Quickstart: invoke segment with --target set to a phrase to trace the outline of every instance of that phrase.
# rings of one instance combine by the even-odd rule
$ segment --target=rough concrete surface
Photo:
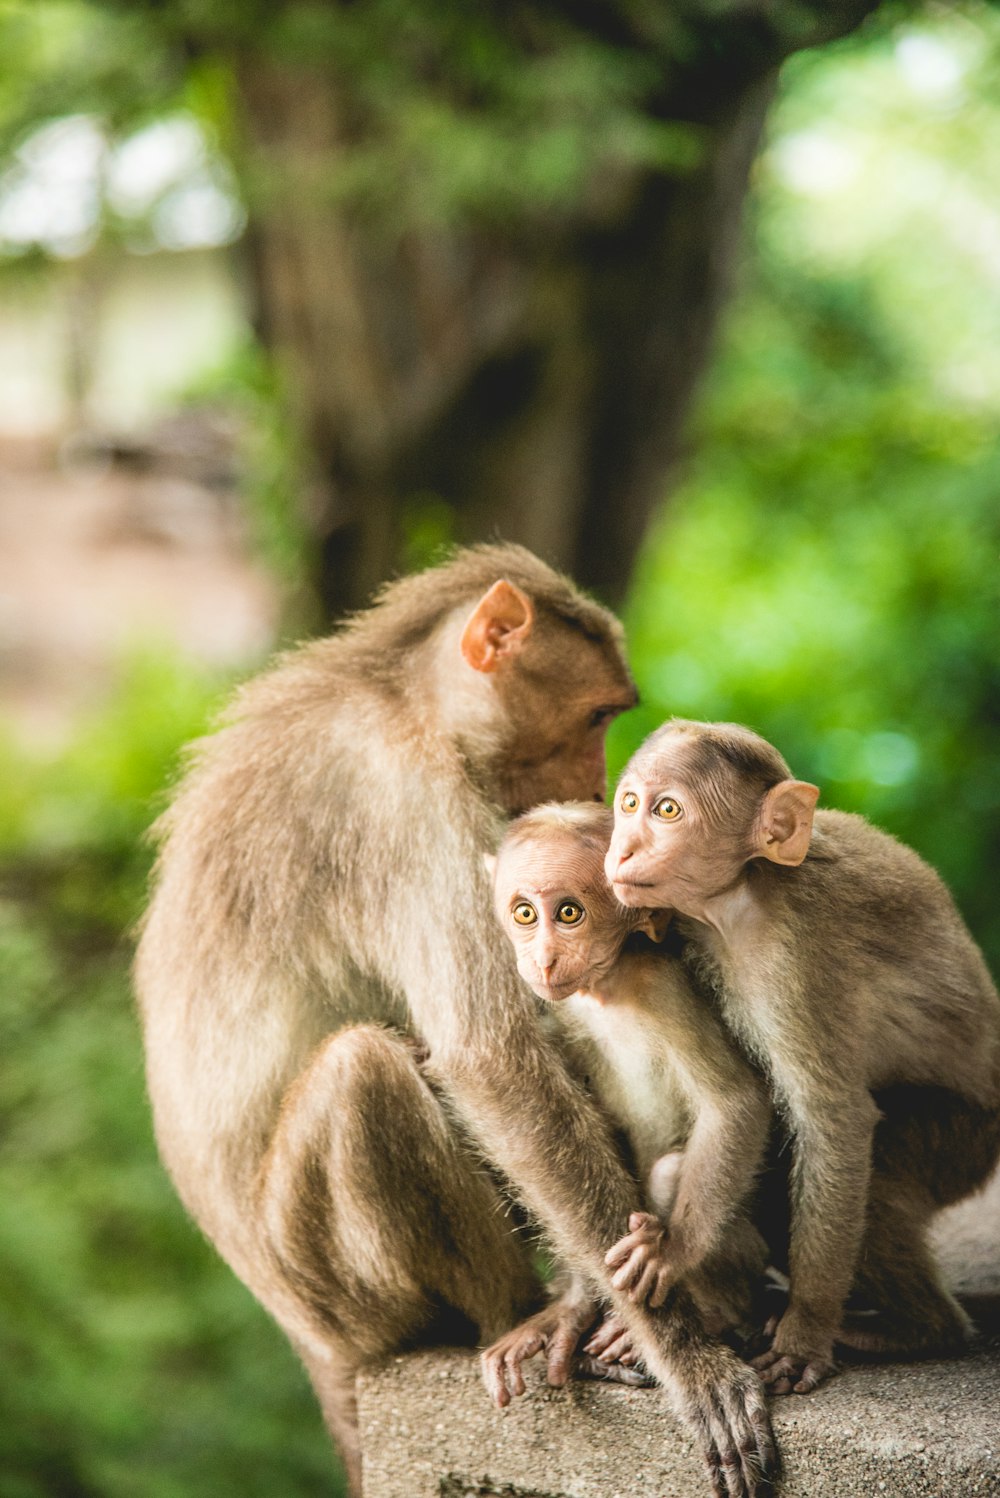
[[[497,1494],[510,1498],[697,1498],[708,1491],[700,1460],[657,1392],[576,1381],[564,1390],[549,1390],[536,1370],[526,1396],[502,1413],[487,1402],[474,1353],[449,1349],[400,1357],[361,1380],[361,1416],[366,1498],[463,1498]],[[988,1350],[958,1362],[848,1369],[812,1396],[774,1400],[773,1413],[783,1458],[785,1498],[847,1498],[868,1494],[896,1498],[973,1498],[1000,1495],[1000,1355]]]
[[[548,1390],[538,1366],[528,1368],[528,1393],[502,1413],[487,1401],[473,1352],[448,1349],[399,1356],[359,1378],[359,1392],[366,1498],[636,1498],[702,1498],[708,1490],[698,1454],[656,1391],[574,1381],[566,1390]],[[846,1368],[812,1396],[778,1398],[771,1402],[784,1465],[781,1498],[1000,1498],[1000,1308],[995,1300],[1000,1216],[1000,1179],[985,1197],[956,1217],[956,1248],[949,1252],[946,1230],[939,1235],[943,1258],[955,1283],[972,1296],[985,1334],[970,1355],[958,1360]]]

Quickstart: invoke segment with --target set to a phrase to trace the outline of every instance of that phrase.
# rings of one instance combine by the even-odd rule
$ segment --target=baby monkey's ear
[[[670,910],[649,910],[638,913],[640,917],[633,929],[647,935],[654,943],[661,943],[665,937],[674,913]]]
[[[494,881],[497,864],[497,859],[496,855],[488,853],[483,853],[483,864],[491,881]]]
[[[758,824],[758,841],[756,855],[786,866],[797,866],[805,859],[811,838],[815,805],[820,793],[818,787],[809,783],[787,779],[772,787],[762,799]]]

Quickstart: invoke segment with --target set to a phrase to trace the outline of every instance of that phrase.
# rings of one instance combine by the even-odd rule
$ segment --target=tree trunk
[[[318,590],[329,617],[364,606],[379,583],[406,563],[405,536],[432,502],[456,541],[501,538],[522,542],[613,604],[620,601],[654,504],[663,498],[694,388],[705,363],[737,249],[742,204],[783,49],[754,11],[753,28],[729,37],[727,52],[710,49],[713,71],[677,75],[651,107],[656,117],[696,122],[706,143],[698,167],[683,173],[643,170],[596,183],[574,214],[449,230],[408,229],[392,241],[321,189],[331,163],[348,155],[344,83],[317,69],[279,64],[259,55],[244,58],[238,76],[249,162],[268,187],[252,204],[251,249],[260,327],[285,369],[312,470],[312,511],[319,556]],[[872,5],[841,5],[834,31],[850,29]],[[824,27],[838,6],[824,6]]]

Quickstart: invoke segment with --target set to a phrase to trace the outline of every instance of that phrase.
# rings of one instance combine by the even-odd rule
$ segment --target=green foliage
[[[297,435],[292,402],[274,361],[260,345],[248,339],[227,352],[220,363],[178,392],[178,403],[196,406],[218,405],[239,418],[240,497],[249,523],[249,538],[254,551],[282,584],[284,602],[282,636],[289,643],[317,628],[316,601],[306,581],[313,576],[315,539],[304,516],[301,497],[307,490],[304,444]]]
[[[696,455],[643,553],[626,620],[644,705],[615,729],[616,762],[669,713],[748,721],[778,742],[797,772],[822,784],[826,803],[861,809],[920,849],[943,870],[995,965],[1000,965],[1000,919],[991,885],[1000,856],[997,567],[1000,556],[1000,315],[995,286],[995,162],[1000,152],[997,15],[973,4],[937,10],[925,25],[799,60],[789,71],[756,186],[755,245],[693,433]],[[306,1496],[332,1489],[330,1455],[306,1381],[284,1341],[188,1222],[155,1158],[128,979],[129,931],[140,913],[151,853],[141,834],[163,804],[181,743],[204,729],[223,686],[211,676],[148,652],[127,666],[116,694],[60,755],[43,764],[0,742],[0,1498]],[[36,0],[3,8],[0,149],[46,117],[92,108],[121,132],[185,104],[224,142],[230,129],[225,44],[265,37],[292,62],[307,57],[355,73],[363,115],[383,130],[374,154],[359,153],[355,182],[322,172],[327,192],[374,192],[374,209],[446,219],[476,209],[507,213],[524,197],[556,211],[578,187],[587,150],[680,170],[698,140],[636,122],[651,77],[642,53],[571,35],[558,7],[546,7],[528,63],[502,39],[496,9],[369,0],[353,6],[279,6],[203,0],[95,6],[75,0]],[[256,525],[267,554],[287,578],[302,567],[302,532],[286,505],[296,457],[275,416],[281,394],[257,356],[241,352],[196,393],[236,404],[250,431]],[[424,565],[451,536],[453,516],[434,496],[417,496],[402,519],[410,564]],[[193,72],[180,59],[185,28],[205,46]],[[669,25],[678,8],[633,6],[649,25]],[[959,59],[959,80],[948,85],[946,60],[925,51],[928,38]],[[898,75],[904,61],[911,77],[945,82],[907,94]],[[670,30],[663,47],[694,44]]]
[[[928,98],[899,88],[900,49],[912,32],[820,60],[803,60],[775,114],[756,205],[757,256],[727,322],[725,341],[697,418],[695,457],[644,551],[626,619],[644,704],[616,732],[616,762],[668,714],[748,722],[778,744],[798,774],[823,787],[823,802],[861,811],[911,843],[944,873],[995,970],[1000,969],[1000,918],[991,883],[1000,860],[1000,374],[993,331],[999,308],[991,273],[974,244],[956,237],[951,217],[917,190],[885,194],[885,174],[900,173],[924,152],[950,162],[966,196],[966,219],[993,211],[978,153],[1000,149],[1000,115],[993,86],[1000,24],[980,7],[969,7],[980,28],[970,38],[968,17],[945,18],[921,36],[948,51],[923,57],[947,83],[948,58],[964,57],[963,89],[984,139],[969,153],[957,82],[944,100],[939,97],[932,137],[926,123]],[[867,177],[871,159],[880,160],[882,194],[891,198],[868,213],[877,185]],[[804,184],[797,167],[807,147],[814,176]],[[922,285],[919,320],[913,316],[914,287]],[[944,280],[947,292],[935,297],[931,278]],[[829,155],[830,141],[857,155]],[[977,384],[961,378],[974,360]]]
[[[149,654],[130,661],[112,701],[53,762],[41,765],[5,743],[0,757],[0,1203],[0,1498],[45,1498],[56,1493],[111,1498],[217,1498],[228,1493],[258,1498],[336,1491],[329,1449],[305,1376],[283,1338],[189,1223],[156,1158],[142,1076],[138,1028],[128,984],[129,929],[140,912],[150,855],[142,836],[163,798],[181,742],[204,730],[223,684],[190,666]]]

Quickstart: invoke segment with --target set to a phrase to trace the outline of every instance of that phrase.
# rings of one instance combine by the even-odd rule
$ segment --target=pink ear
[[[479,601],[466,623],[461,638],[460,648],[465,661],[476,670],[489,673],[496,670],[501,661],[514,655],[522,648],[532,629],[534,612],[531,600],[519,589],[502,578],[495,583]]]
[[[786,780],[773,787],[763,798],[760,811],[757,855],[786,866],[797,866],[805,859],[810,843],[815,805],[820,793],[817,786],[804,782]]]
[[[497,864],[497,859],[496,855],[488,853],[483,853],[483,864],[488,875],[491,881],[495,879]]]
[[[673,917],[673,910],[651,910],[642,912],[642,918],[633,929],[646,935],[655,943],[660,943],[664,940],[671,921]]]

